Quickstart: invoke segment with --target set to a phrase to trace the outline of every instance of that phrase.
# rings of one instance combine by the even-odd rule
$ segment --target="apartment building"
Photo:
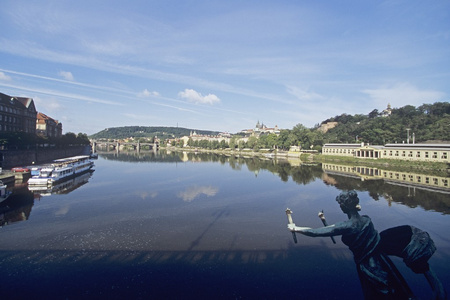
[[[35,134],[36,132],[36,114],[37,114],[33,99],[32,98],[18,97],[11,96],[1,93],[0,94],[0,133],[23,132]]]

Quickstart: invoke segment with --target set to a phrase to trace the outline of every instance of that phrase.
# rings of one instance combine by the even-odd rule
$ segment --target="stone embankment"
[[[260,157],[288,157],[299,158],[302,152],[281,151],[282,150],[270,151],[272,150],[263,149],[259,151],[254,151],[251,149],[242,149],[238,150],[224,149],[215,149],[217,150],[198,148],[190,148],[168,147],[163,148],[170,151],[200,152],[209,153],[214,153],[226,155],[231,155],[247,157],[255,157],[253,156]]]
[[[72,146],[70,147],[61,148],[55,149],[47,148],[32,150],[0,150],[0,166],[4,169],[9,169],[13,167],[20,166],[27,166],[35,164],[41,164],[50,162],[56,159],[73,156],[86,154],[87,156],[90,152],[90,146]]]

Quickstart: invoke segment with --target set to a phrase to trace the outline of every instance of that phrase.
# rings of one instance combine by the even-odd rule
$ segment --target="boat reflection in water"
[[[52,194],[67,194],[87,183],[95,170],[89,170],[75,177],[71,177],[71,179],[63,181],[53,184],[49,186],[28,186],[28,190],[39,196],[48,196]]]
[[[13,224],[19,222],[28,220],[30,216],[34,203],[34,199],[38,199],[43,196],[48,196],[52,194],[67,194],[87,183],[95,170],[91,170],[81,174],[68,180],[49,186],[28,186],[28,188],[25,186],[14,190],[7,200],[0,203],[0,227]]]
[[[33,193],[24,188],[13,192],[8,199],[0,204],[0,228],[6,225],[10,225],[14,223],[23,221],[28,220],[31,213],[32,208],[34,204],[34,198]]]

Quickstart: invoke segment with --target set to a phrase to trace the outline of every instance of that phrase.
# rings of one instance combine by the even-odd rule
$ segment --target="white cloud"
[[[150,92],[148,89],[144,89],[143,91],[138,94],[138,97],[149,97],[153,96],[156,97],[160,96],[160,93],[159,93],[155,91]]]
[[[74,78],[72,73],[67,71],[61,71],[57,74],[66,80],[70,81],[74,81]]]
[[[7,81],[11,80],[11,77],[7,76],[4,72],[0,72],[0,80],[4,80]]]
[[[204,96],[200,93],[192,89],[186,89],[183,91],[178,93],[178,96],[196,104],[208,104],[213,105],[214,103],[218,103],[221,101],[220,100],[217,96],[213,94],[209,94],[205,96]]]
[[[179,192],[177,196],[182,199],[186,202],[190,202],[202,194],[204,194],[209,197],[214,196],[216,195],[218,191],[218,187],[208,186],[203,186],[197,187],[199,186],[193,186],[195,187],[190,187],[188,188],[184,191]]]
[[[61,107],[59,101],[52,97],[45,98],[45,100],[44,100],[39,97],[34,97],[33,100],[36,106],[37,108],[38,106],[38,111],[43,112],[54,112],[58,111]]]
[[[289,86],[287,88],[287,92],[293,95],[299,99],[302,100],[307,101],[323,99],[325,98],[321,95],[311,91],[308,90],[310,89],[301,89],[297,87]]]
[[[429,90],[420,90],[416,87],[408,83],[399,83],[395,85],[390,87],[383,87],[376,89],[368,89],[361,91],[370,96],[374,102],[376,102],[378,106],[383,107],[389,102],[393,107],[402,107],[406,105],[410,105],[419,106],[425,103],[433,103],[442,99],[445,95],[445,93],[437,91]]]

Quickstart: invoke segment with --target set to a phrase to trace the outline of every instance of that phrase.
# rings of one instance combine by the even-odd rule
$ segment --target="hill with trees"
[[[249,148],[254,150],[275,148],[287,150],[292,146],[299,146],[303,149],[314,149],[320,151],[324,143],[358,143],[362,142],[374,145],[383,145],[389,143],[399,143],[406,142],[408,132],[410,136],[410,142],[414,141],[418,143],[431,142],[450,142],[450,102],[437,102],[433,104],[424,104],[418,107],[410,105],[399,108],[390,109],[388,114],[384,111],[380,112],[375,109],[366,115],[362,114],[350,115],[345,113],[328,119],[312,128],[308,128],[300,123],[290,129],[281,130],[280,134],[261,134],[257,136],[251,136],[244,141],[241,133],[234,135],[228,143],[215,141],[189,141],[188,146],[212,149],[235,148]],[[130,126],[124,127],[108,128],[89,137],[96,139],[104,138],[115,139],[134,137],[151,137],[158,136],[161,140],[179,138],[183,136],[189,136],[193,129],[173,127],[155,127]],[[219,132],[200,130],[195,130],[198,134],[207,135],[215,135]],[[322,130],[324,124],[329,124],[326,130]],[[180,141],[176,146],[182,146],[184,142]]]
[[[409,105],[399,108],[392,108],[390,116],[383,116],[375,109],[367,115],[351,115],[343,114],[327,120],[321,123],[334,122],[338,122],[337,126],[327,131],[324,135],[324,141],[329,142],[336,142],[343,143],[359,141],[374,144],[382,145],[388,143],[399,143],[406,142],[408,131],[410,135],[410,143],[414,134],[415,142],[441,141],[450,139],[450,103],[446,102],[437,102],[433,104],[426,104],[416,107]]]
[[[133,137],[134,138],[152,138],[156,136],[162,140],[170,138],[179,138],[183,136],[188,136],[194,129],[183,128],[181,127],[158,127],[136,126],[127,126],[123,127],[117,127],[107,128],[88,137],[94,139],[121,139]],[[217,135],[219,132],[214,131],[200,130],[195,130],[198,134],[207,135]]]
[[[274,145],[280,149],[288,150],[292,146],[299,146],[303,149],[314,149],[320,151],[324,143],[366,143],[378,145],[383,145],[389,143],[402,143],[407,141],[408,131],[410,136],[410,142],[413,143],[413,136],[416,143],[432,142],[430,143],[449,142],[450,138],[450,102],[437,102],[433,104],[426,104],[416,107],[409,105],[399,108],[393,108],[388,115],[375,109],[366,115],[362,114],[350,115],[345,113],[328,119],[312,128],[308,128],[301,124],[297,124],[292,129],[282,130],[279,136],[262,136],[258,139],[249,140],[245,146],[255,150],[263,148],[272,148]],[[325,124],[332,124],[325,130],[321,130]]]

